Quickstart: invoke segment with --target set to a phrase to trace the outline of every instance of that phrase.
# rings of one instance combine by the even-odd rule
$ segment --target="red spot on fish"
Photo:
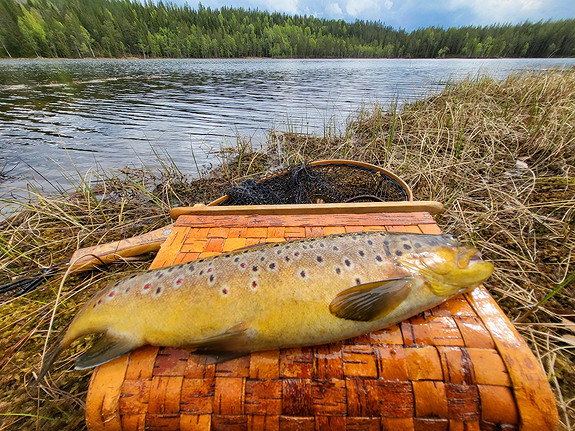
[[[223,294],[226,295],[230,292],[228,290],[227,288],[223,288],[222,291]]]
[[[247,264],[244,262],[243,261],[240,265],[241,268],[246,268]]]
[[[111,291],[108,295],[108,297],[112,298],[114,297],[116,293],[115,291]]]
[[[208,268],[207,273],[209,273],[213,271],[213,268],[209,267],[211,268]]]
[[[273,270],[274,268],[275,270],[276,264],[274,263],[270,263],[269,266],[269,268]]]
[[[255,281],[252,281],[252,287],[255,288],[256,288],[258,284],[257,281],[253,280]]]
[[[181,278],[180,278],[176,280],[176,284],[179,285],[181,285],[183,283],[183,279]]]
[[[144,285],[143,289],[144,289],[146,290],[151,288],[151,283],[148,283]]]

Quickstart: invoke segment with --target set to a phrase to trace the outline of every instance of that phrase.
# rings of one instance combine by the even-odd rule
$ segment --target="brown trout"
[[[328,343],[349,338],[394,324],[439,304],[449,298],[474,288],[486,280],[492,274],[493,264],[481,260],[481,255],[475,248],[459,244],[453,236],[378,232],[366,232],[337,235],[264,245],[187,263],[143,272],[113,283],[90,299],[77,314],[64,334],[45,356],[39,378],[45,375],[57,356],[77,338],[90,334],[102,334],[100,339],[76,361],[76,369],[83,369],[100,365],[143,345],[191,347],[210,356],[211,362],[219,362],[254,351]]]

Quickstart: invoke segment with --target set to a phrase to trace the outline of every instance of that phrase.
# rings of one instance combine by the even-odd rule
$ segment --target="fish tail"
[[[40,371],[38,375],[37,382],[41,381],[46,375],[56,359],[64,349],[65,349],[78,337],[69,337],[69,329],[63,335],[59,337],[57,341],[51,346],[45,354],[42,359],[42,365]]]

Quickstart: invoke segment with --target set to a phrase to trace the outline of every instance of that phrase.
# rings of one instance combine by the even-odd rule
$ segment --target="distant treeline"
[[[305,16],[296,16],[235,8],[210,9],[199,5],[197,9],[161,2],[157,3],[123,0],[0,0],[0,57],[189,57],[193,58],[226,57],[390,57],[432,58],[437,57],[552,57],[575,56],[575,19],[514,25],[473,26],[446,29],[431,27],[410,32],[394,29],[379,22],[328,20]]]

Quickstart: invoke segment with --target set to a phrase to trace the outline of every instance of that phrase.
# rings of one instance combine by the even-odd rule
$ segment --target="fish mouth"
[[[458,252],[456,256],[456,260],[457,266],[461,269],[467,268],[469,266],[481,262],[482,255],[481,252],[474,248],[465,248]]]

